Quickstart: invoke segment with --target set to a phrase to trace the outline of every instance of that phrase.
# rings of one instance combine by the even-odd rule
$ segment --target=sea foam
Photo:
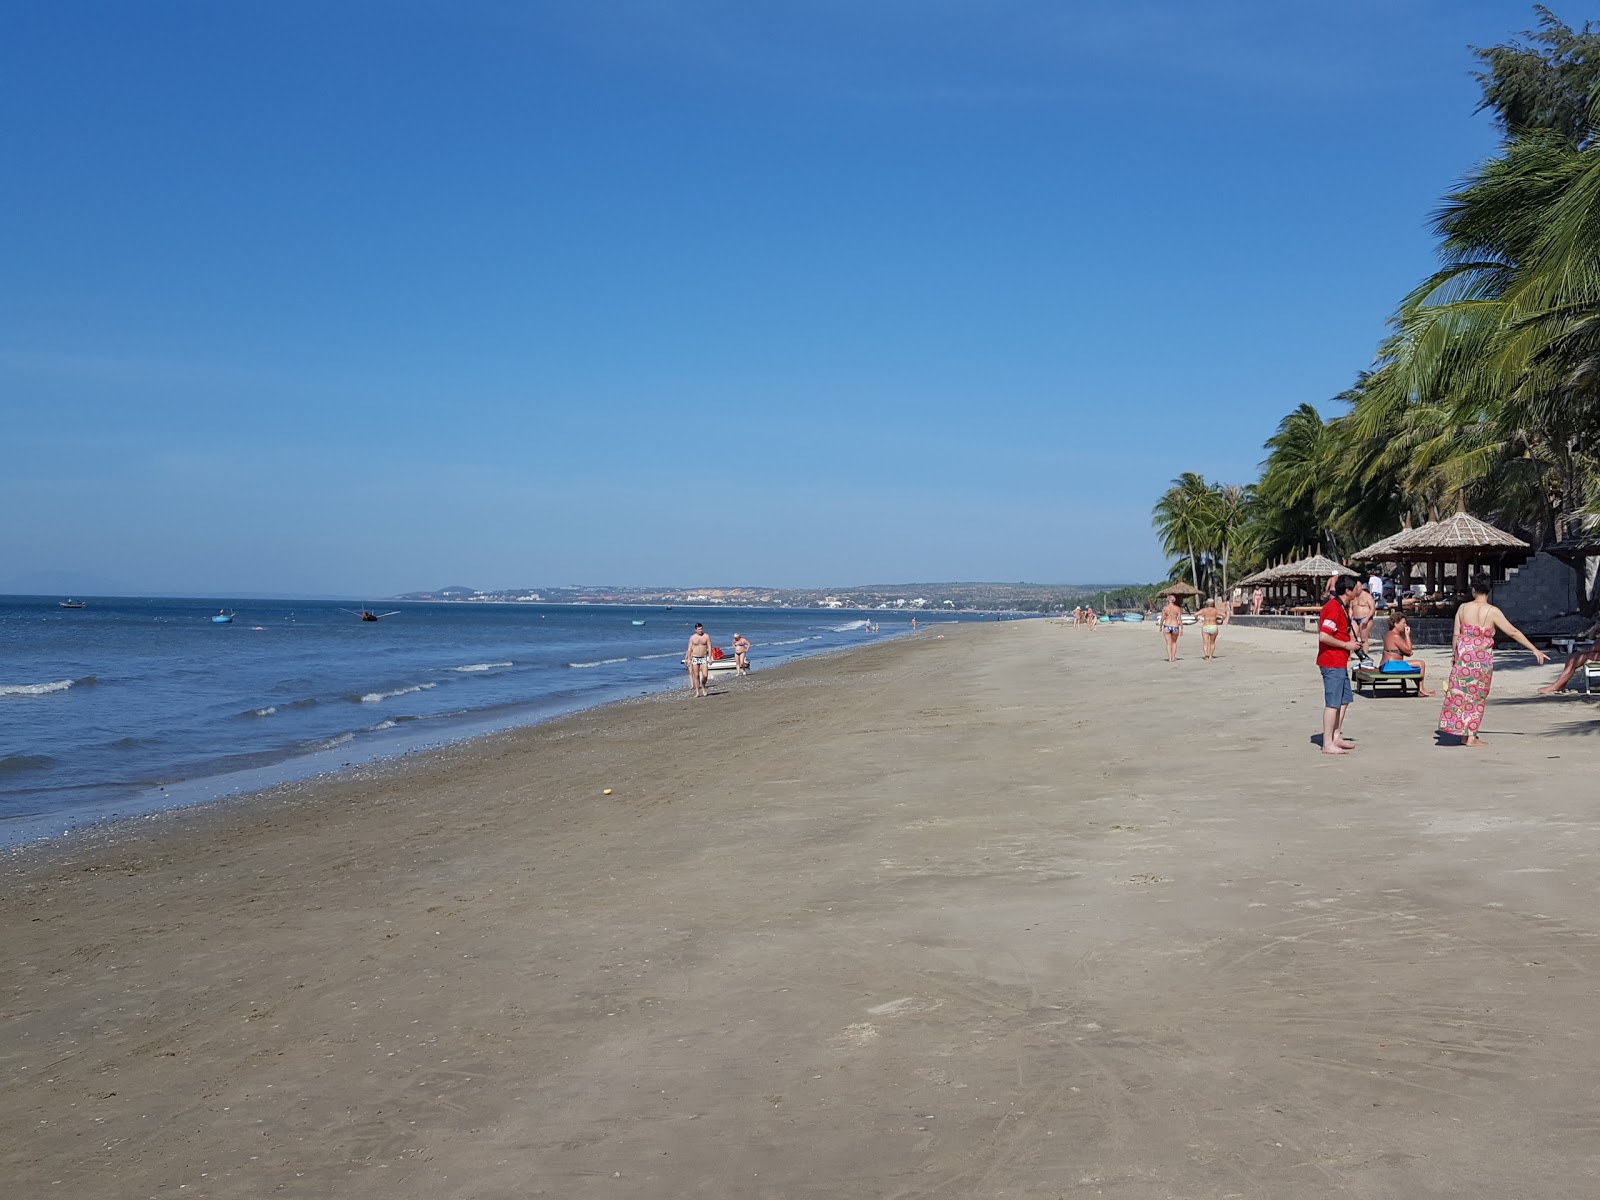
[[[365,694],[359,697],[361,703],[378,703],[384,700],[408,694],[420,692],[434,688],[438,684],[430,682],[401,688],[384,692],[373,692]]]
[[[618,657],[583,663],[568,663],[568,668],[581,669],[585,669],[625,662],[629,660],[625,657]]]
[[[66,691],[77,683],[72,678],[44,683],[16,685],[0,685],[0,697],[11,696],[37,696]]]
[[[496,669],[512,667],[512,662],[480,663],[447,668],[452,671],[463,673],[478,673]]]

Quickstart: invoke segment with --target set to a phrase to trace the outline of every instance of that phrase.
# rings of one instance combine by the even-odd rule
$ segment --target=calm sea
[[[703,620],[715,644],[729,649],[735,631],[752,639],[754,668],[909,632],[912,613],[821,610],[442,604],[388,604],[398,614],[365,624],[333,601],[91,599],[83,610],[61,610],[56,599],[0,597],[0,845],[40,839],[110,816],[128,816],[206,800],[519,725],[638,694],[685,685],[682,653],[695,622]],[[236,615],[232,624],[212,624],[220,604]],[[865,631],[868,616],[881,624],[877,635]]]

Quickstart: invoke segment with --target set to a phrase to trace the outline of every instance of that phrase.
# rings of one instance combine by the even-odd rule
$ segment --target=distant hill
[[[714,586],[687,588],[598,585],[479,590],[457,587],[402,594],[395,599],[421,601],[523,602],[702,606],[706,605],[984,611],[1055,611],[1090,597],[1115,596],[1141,585],[946,582],[942,583],[878,584],[830,588],[771,588],[740,586]]]

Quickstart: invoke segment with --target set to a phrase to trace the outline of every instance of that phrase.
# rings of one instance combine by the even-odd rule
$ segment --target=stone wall
[[[1519,568],[1504,582],[1496,586],[1492,599],[1512,623],[1525,631],[1542,629],[1555,618],[1576,612],[1580,608],[1579,574],[1565,563],[1549,554],[1539,553]]]

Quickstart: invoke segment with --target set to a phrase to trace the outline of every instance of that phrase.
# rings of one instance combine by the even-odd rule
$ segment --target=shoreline
[[[1055,1195],[1095,1188],[1141,1200],[1254,1191],[1291,1196],[1565,1194],[1596,1175],[1583,1119],[1600,1049],[1588,1034],[1600,947],[1600,816],[1589,813],[1596,704],[1531,696],[1545,674],[1502,659],[1482,752],[1431,747],[1436,702],[1363,698],[1351,712],[1357,755],[1323,760],[1312,743],[1320,695],[1307,636],[1256,630],[1225,634],[1214,664],[1186,636],[1171,667],[1149,629],[1081,630],[1033,621],[967,625],[790,664],[719,698],[601,708],[248,805],[188,811],[8,874],[0,895],[6,999],[0,1122],[31,1133],[0,1152],[18,1193],[94,1199],[172,1192],[230,1200],[278,1191],[388,1200],[546,1196]]]
[[[396,728],[375,736],[370,729],[364,742],[327,745],[291,752],[262,764],[151,784],[114,799],[98,801],[74,810],[13,817],[0,821],[0,864],[17,851],[157,817],[166,813],[220,804],[247,803],[255,796],[303,783],[330,782],[349,772],[378,767],[522,729],[532,728],[577,714],[666,696],[682,687],[680,671],[674,682],[664,681],[604,700],[560,702],[531,701],[502,706],[497,716],[494,709],[473,710],[432,718],[440,727]],[[831,647],[783,657],[768,665],[758,665],[751,675],[780,669],[796,662],[864,649],[911,635],[893,628],[869,644]]]

